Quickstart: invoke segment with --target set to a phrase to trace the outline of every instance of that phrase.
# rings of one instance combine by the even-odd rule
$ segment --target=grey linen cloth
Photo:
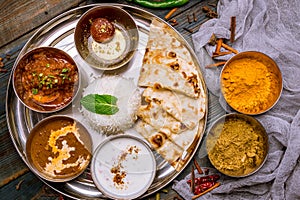
[[[232,112],[220,94],[219,81],[219,75],[222,68],[203,68],[213,60],[209,59],[216,47],[207,44],[213,32],[219,38],[224,38],[229,42],[230,34],[230,20],[231,16],[236,16],[236,40],[230,45],[240,52],[251,50],[263,52],[273,58],[280,68],[283,76],[283,90],[281,98],[273,108],[264,114],[255,117],[263,124],[267,131],[270,145],[269,154],[267,160],[261,169],[254,174],[250,176],[242,178],[232,178],[222,175],[221,180],[221,186],[197,199],[211,199],[215,200],[222,199],[258,199],[291,200],[300,199],[300,161],[299,157],[300,153],[300,105],[300,0],[219,0],[217,9],[219,17],[208,21],[201,26],[198,32],[194,33],[192,37],[196,54],[198,56],[208,89],[214,94],[220,97],[219,99],[220,103],[226,112]],[[189,191],[186,181],[189,177],[182,180],[175,180],[172,188],[180,194],[184,199],[191,199],[192,195]],[[232,54],[219,59],[229,59]]]

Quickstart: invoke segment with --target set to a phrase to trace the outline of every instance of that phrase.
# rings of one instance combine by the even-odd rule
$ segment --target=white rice
[[[141,103],[141,96],[140,92],[137,87],[134,83],[132,79],[127,79],[123,77],[119,76],[104,76],[96,79],[90,84],[86,87],[83,93],[83,97],[89,94],[100,94],[98,95],[107,94],[112,95],[118,98],[117,104],[119,111],[113,115],[103,115],[94,113],[87,110],[82,106],[82,113],[92,127],[97,131],[102,132],[107,135],[115,134],[123,132],[133,126],[133,125],[137,119],[137,110]]]

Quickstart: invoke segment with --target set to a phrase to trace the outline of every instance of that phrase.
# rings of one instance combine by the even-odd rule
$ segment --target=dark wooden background
[[[90,0],[86,1],[78,0],[45,0],[41,1],[27,0],[0,0],[0,59],[4,66],[0,68],[4,72],[0,72],[0,170],[0,199],[66,199],[66,198],[49,188],[32,173],[24,163],[15,149],[11,139],[7,125],[5,109],[6,103],[6,93],[7,85],[13,64],[23,46],[35,31],[46,22],[58,15],[72,8],[87,4],[108,2],[109,3],[114,3],[130,4],[126,1],[102,1]],[[208,20],[207,16],[202,11],[202,6],[207,5],[215,11],[217,0],[190,0],[189,3],[181,7],[175,12],[173,16],[179,23],[175,28],[180,32],[191,45],[191,32],[186,31],[185,28],[190,28],[194,33],[198,30],[201,24]],[[163,18],[171,9],[153,9],[143,8]],[[177,194],[170,190],[170,185],[166,187],[169,192],[166,194],[162,194],[161,199],[173,199]],[[195,13],[197,18],[197,22],[188,23],[187,19],[187,15],[193,16],[190,13]],[[191,170],[189,165],[181,176],[183,176]],[[148,198],[155,199],[155,194]]]

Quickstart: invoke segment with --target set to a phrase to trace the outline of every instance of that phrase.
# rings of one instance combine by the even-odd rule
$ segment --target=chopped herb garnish
[[[69,71],[69,69],[67,68],[63,68],[62,71],[62,73],[65,73]]]
[[[97,94],[90,94],[88,95],[83,97],[80,102],[81,102],[82,106],[89,111],[97,114],[110,115],[112,115],[118,112],[120,110],[119,109],[116,104],[118,99],[115,97],[111,95],[105,94],[101,95]]]
[[[38,89],[34,88],[32,90],[32,94],[35,95],[38,93]]]
[[[46,67],[49,68],[50,66],[49,62],[48,64],[47,62]]]

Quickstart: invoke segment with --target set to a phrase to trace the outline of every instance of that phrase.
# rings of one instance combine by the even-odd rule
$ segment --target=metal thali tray
[[[92,8],[103,4],[93,4],[72,9],[58,16],[47,23],[36,32],[28,41],[20,52],[17,60],[28,51],[34,48],[44,46],[52,46],[66,51],[75,61],[79,67],[82,79],[79,94],[87,85],[92,76],[97,75],[101,75],[105,72],[92,68],[85,63],[79,55],[75,47],[74,38],[74,31],[76,24],[81,16],[87,11]],[[30,167],[25,153],[26,141],[30,131],[40,120],[51,115],[67,115],[83,121],[82,116],[79,110],[80,106],[80,95],[77,95],[72,105],[58,112],[50,114],[37,113],[25,107],[18,99],[14,92],[12,84],[12,79],[10,78],[7,91],[6,107],[7,121],[11,137],[16,149],[25,163]],[[188,164],[194,155],[201,142],[207,122],[208,94],[203,77],[199,68],[199,73],[206,96],[206,112],[205,116],[199,123],[199,127],[197,131],[195,139],[190,147],[186,151],[183,157],[184,162],[180,170],[176,170],[163,159],[153,150],[156,157],[157,165],[156,177],[147,192],[141,197],[145,197],[156,192],[164,187],[178,176]],[[146,46],[151,22],[154,18],[159,19],[162,23],[166,23],[154,15],[141,9],[126,5],[118,4],[105,4],[117,6],[122,8],[131,14],[137,24],[139,33],[139,47],[134,57],[126,67],[115,71],[107,71],[104,73],[110,73],[119,74],[125,77],[134,77],[136,82],[138,76]],[[74,199],[85,199],[106,198],[96,187],[92,180],[89,167],[83,174],[74,180],[68,182],[60,183],[49,182],[45,180],[41,179],[45,184],[64,195]],[[180,34],[176,31],[178,39],[185,45],[190,52],[196,64],[200,65],[193,50]],[[105,136],[91,130],[91,135],[93,139],[94,150]]]

